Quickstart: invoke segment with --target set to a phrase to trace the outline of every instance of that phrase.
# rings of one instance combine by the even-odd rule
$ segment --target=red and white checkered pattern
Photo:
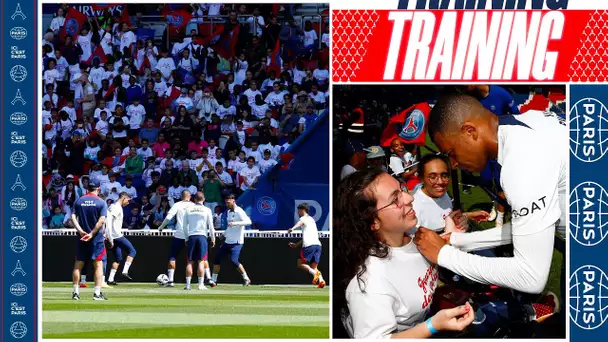
[[[333,80],[337,82],[349,82],[355,76],[360,64],[366,53],[370,37],[380,17],[378,13],[374,10],[367,10],[345,11],[337,10],[332,13],[332,63]]]
[[[580,40],[581,46],[578,50],[570,66],[568,77],[573,82],[605,82],[608,78],[608,11],[604,10],[596,10],[590,17],[584,30]]]

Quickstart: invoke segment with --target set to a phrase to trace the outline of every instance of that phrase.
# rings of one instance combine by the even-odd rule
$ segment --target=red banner
[[[60,32],[60,39],[64,40],[66,35],[71,35],[75,41],[78,36],[83,24],[87,22],[87,16],[83,14],[74,8],[69,8],[66,15],[64,25]]]
[[[332,21],[332,44],[333,60],[332,77],[335,82],[476,82],[605,82],[608,77],[608,11],[569,10],[565,11],[444,11],[334,10]]]
[[[282,61],[280,55],[280,41],[278,38],[274,49],[272,53],[271,54],[271,62],[269,67],[268,68],[268,72],[274,70],[277,77],[279,77],[281,74]]]
[[[191,13],[186,10],[168,11],[165,8],[164,15],[169,26],[171,30],[170,34],[177,35],[184,32],[188,23],[189,23],[192,18]]]
[[[101,63],[106,63],[107,61],[107,59],[101,44],[99,46],[98,44],[93,53],[86,62],[88,65],[92,65],[92,62],[95,57],[97,57],[99,58]]]

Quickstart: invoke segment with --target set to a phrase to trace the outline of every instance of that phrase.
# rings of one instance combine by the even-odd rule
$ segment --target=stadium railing
[[[302,237],[302,233],[288,233],[284,230],[280,231],[279,230],[273,231],[247,230],[245,232],[245,238],[286,238],[290,239]],[[174,235],[174,230],[169,230],[167,229],[162,231],[154,230],[133,230],[123,229],[122,232],[125,236],[163,236],[170,237]],[[78,234],[76,229],[65,228],[61,229],[48,229],[42,230],[42,236],[75,236]],[[319,238],[329,238],[331,234],[329,231],[319,231]],[[216,238],[222,236],[224,231],[222,230],[215,233]]]

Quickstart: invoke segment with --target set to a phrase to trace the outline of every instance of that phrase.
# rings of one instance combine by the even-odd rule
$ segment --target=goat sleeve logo
[[[572,154],[581,161],[586,162],[593,162],[597,161],[603,157],[607,150],[608,140],[605,135],[608,130],[608,122],[607,118],[608,112],[606,106],[601,102],[594,98],[584,98],[575,103],[571,108],[570,119],[570,149]]]
[[[276,209],[276,204],[275,200],[270,197],[266,196],[263,196],[258,200],[257,205],[257,209],[260,214],[267,216],[273,215],[275,213]]]
[[[575,187],[570,194],[570,233],[575,241],[584,246],[594,246],[601,243],[608,234],[607,225],[608,207],[607,203],[608,199],[608,194],[604,188],[595,182],[583,182]]]
[[[408,116],[403,124],[401,131],[399,132],[399,136],[404,139],[409,140],[414,140],[418,138],[424,131],[425,122],[425,118],[423,112],[418,109],[414,109]]]
[[[573,272],[570,278],[570,300],[569,304],[570,310],[570,317],[574,324],[583,329],[588,330],[598,329],[606,320],[608,312],[606,309],[608,304],[604,302],[606,296],[601,294],[607,291],[608,278],[604,272],[598,267],[591,265],[585,265]]]

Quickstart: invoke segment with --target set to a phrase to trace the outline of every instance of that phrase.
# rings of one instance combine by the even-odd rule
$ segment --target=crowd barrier
[[[312,277],[307,273],[297,268],[296,263],[300,256],[300,250],[288,247],[289,242],[301,241],[302,233],[287,233],[283,231],[246,231],[245,242],[239,260],[244,265],[253,284],[310,284]],[[154,282],[158,275],[167,272],[167,263],[170,251],[170,239],[174,232],[165,230],[161,232],[149,230],[123,231],[138,252],[129,272],[135,282]],[[43,230],[42,261],[42,279],[47,282],[60,281],[71,281],[71,276],[75,254],[76,244],[79,238],[74,229]],[[222,261],[219,283],[241,283],[242,279],[227,255]],[[319,269],[324,273],[326,281],[329,285],[329,265],[330,253],[329,232],[320,232],[319,236],[322,244],[322,254]],[[181,283],[185,282],[185,271],[186,253],[185,248],[177,259],[177,268],[175,272],[175,281]],[[216,247],[209,250],[209,260],[211,264],[221,242],[221,232],[216,232]],[[108,256],[108,272],[115,256],[110,252]],[[87,281],[92,282],[92,272],[89,265]],[[117,274],[117,281],[121,281],[121,276]],[[122,269],[122,264],[119,269],[119,274]]]

